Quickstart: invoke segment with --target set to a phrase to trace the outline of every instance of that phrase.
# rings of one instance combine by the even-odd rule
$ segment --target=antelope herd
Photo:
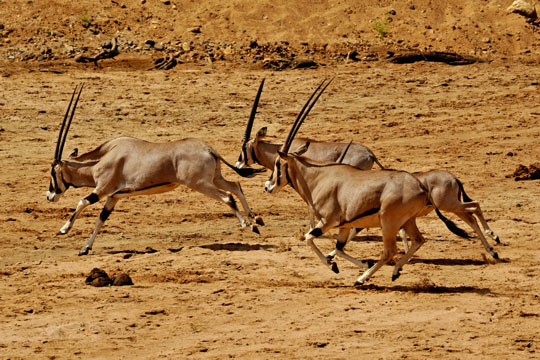
[[[468,234],[440,212],[452,212],[471,227],[481,241],[485,249],[495,260],[499,256],[489,244],[484,233],[499,243],[499,239],[488,226],[478,203],[467,196],[459,179],[447,171],[438,170],[416,173],[384,168],[370,149],[358,143],[338,143],[295,138],[300,127],[319,98],[332,81],[323,81],[309,98],[299,113],[284,143],[265,140],[267,128],[263,126],[252,139],[251,132],[264,84],[262,80],[255,98],[243,137],[240,155],[234,167],[203,141],[191,138],[165,143],[154,143],[131,137],[115,138],[80,156],[76,151],[66,159],[62,159],[63,149],[83,87],[75,87],[60,129],[50,175],[50,184],[46,199],[55,203],[69,187],[85,187],[94,188],[89,195],[80,200],[74,212],[57,234],[66,235],[82,211],[88,206],[106,198],[104,207],[96,221],[92,234],[78,255],[86,255],[91,250],[95,237],[119,200],[131,196],[164,193],[183,185],[228,205],[239,220],[242,228],[250,227],[255,233],[259,233],[257,225],[264,225],[262,219],[254,214],[250,208],[239,183],[226,180],[221,173],[221,161],[242,177],[252,177],[267,169],[273,171],[263,187],[267,193],[275,194],[286,185],[290,185],[307,205],[311,215],[311,227],[304,237],[307,243],[323,263],[335,272],[340,272],[334,259],[336,255],[366,270],[357,280],[355,284],[364,284],[377,270],[397,255],[396,239],[399,232],[406,252],[396,261],[391,280],[398,279],[401,270],[425,241],[416,224],[416,219],[434,210],[449,230],[459,236],[469,238]],[[361,260],[346,253],[344,247],[363,228],[381,228],[383,248],[379,261]],[[325,256],[313,241],[333,229],[339,230],[334,251]],[[239,199],[247,219],[238,208],[234,195]],[[250,168],[255,164],[263,165],[261,169]],[[375,163],[380,169],[371,170]]]

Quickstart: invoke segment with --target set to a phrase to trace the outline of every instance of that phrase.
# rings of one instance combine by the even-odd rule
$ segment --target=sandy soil
[[[243,63],[193,61],[166,71],[146,71],[154,58],[134,51],[104,62],[99,66],[75,64],[68,55],[50,62],[9,60],[1,62],[0,125],[1,192],[0,197],[0,355],[1,359],[174,358],[214,359],[233,358],[388,359],[539,358],[540,342],[540,251],[535,235],[540,229],[538,181],[516,181],[510,176],[519,165],[538,164],[540,127],[538,68],[533,44],[530,58],[515,50],[521,43],[513,42],[504,48],[509,58],[462,66],[425,62],[397,65],[384,60],[331,63],[317,68],[276,72]],[[86,83],[64,153],[88,151],[116,135],[130,135],[157,142],[195,136],[207,142],[232,163],[236,160],[250,107],[260,79],[267,78],[254,130],[266,125],[270,136],[282,141],[302,104],[322,78],[336,77],[300,131],[300,135],[320,140],[360,142],[370,147],[385,166],[413,171],[437,168],[449,170],[461,179],[469,195],[480,202],[489,224],[503,242],[495,247],[503,261],[488,261],[478,238],[463,240],[450,233],[434,215],[417,220],[427,242],[395,282],[391,281],[392,266],[385,266],[362,288],[353,287],[360,270],[339,258],[340,274],[330,272],[298,237],[309,229],[308,210],[292,188],[271,196],[262,191],[268,173],[245,180],[223,165],[225,178],[240,182],[251,206],[266,222],[259,236],[241,228],[226,206],[182,187],[166,194],[121,200],[97,238],[90,256],[76,256],[90,234],[103,205],[97,204],[86,210],[67,237],[55,235],[77,205],[92,189],[70,189],[58,203],[48,203],[45,198],[57,132],[74,85]],[[348,247],[350,254],[363,259],[377,259],[382,249],[378,228],[359,234]],[[86,276],[97,266],[110,274],[129,273],[135,285],[122,287],[92,287],[85,284]],[[316,241],[324,251],[331,251],[335,241],[331,235]],[[508,14],[512,26],[518,26],[518,19]],[[530,30],[530,45],[538,41]],[[463,5],[453,1],[452,10]],[[506,2],[493,2],[504,8]]]

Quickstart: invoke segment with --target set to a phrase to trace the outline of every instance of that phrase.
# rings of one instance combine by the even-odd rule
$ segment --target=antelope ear
[[[71,154],[70,153],[69,158],[73,158],[78,156],[78,148],[75,148]]]
[[[308,150],[310,143],[311,142],[306,142],[306,143],[302,145],[295,150],[293,154],[297,156],[301,156],[303,154]]]
[[[256,135],[257,137],[262,138],[266,136],[267,132],[267,127],[264,127],[259,130],[258,131]]]

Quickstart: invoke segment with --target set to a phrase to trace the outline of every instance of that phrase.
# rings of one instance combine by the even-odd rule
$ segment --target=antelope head
[[[289,152],[292,143],[301,125],[321,95],[332,81],[331,79],[324,86],[325,80],[321,83],[310,97],[299,113],[284,144],[278,152],[278,156],[275,162],[273,171],[269,179],[265,184],[265,191],[269,193],[276,192],[284,186],[291,182],[290,179],[289,169],[291,159],[295,156],[300,156],[308,150],[309,143],[306,144],[297,149],[293,152]]]
[[[238,159],[235,166],[240,169],[244,167],[247,167],[255,163],[254,150],[260,138],[264,137],[266,134],[266,128],[263,128],[258,131],[254,139],[250,139],[251,135],[252,128],[256,113],[257,108],[264,84],[265,79],[263,79],[259,87],[251,112],[250,117],[247,124],[242,142],[242,149]]]
[[[70,184],[64,178],[64,165],[62,161],[62,154],[67,136],[74,114],[77,104],[83,88],[83,85],[76,87],[73,93],[62,123],[57,141],[54,159],[51,166],[51,173],[49,189],[47,192],[47,200],[53,202],[58,201],[62,194],[69,188]],[[79,90],[74,103],[73,102],[77,90]],[[72,104],[74,108],[70,111]]]

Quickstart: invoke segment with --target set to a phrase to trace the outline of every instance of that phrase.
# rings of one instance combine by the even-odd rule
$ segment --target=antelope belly
[[[380,218],[378,213],[377,213],[358,218],[350,222],[345,223],[342,227],[359,228],[376,228],[380,227]]]

